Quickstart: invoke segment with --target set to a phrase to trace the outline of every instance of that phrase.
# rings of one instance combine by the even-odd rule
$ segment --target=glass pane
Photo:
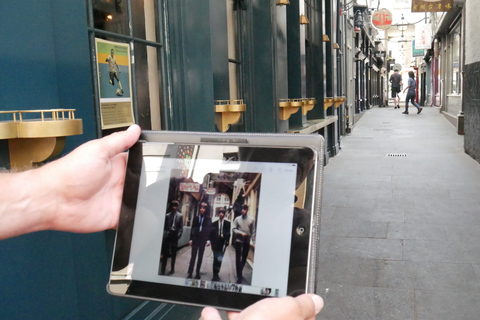
[[[145,0],[141,1],[132,1],[132,16],[134,17],[133,22],[133,37],[138,38],[145,39],[153,42],[157,42],[156,27],[156,15],[157,17],[155,2],[156,4],[156,0]]]
[[[128,18],[126,0],[92,0],[93,10],[94,28],[111,32],[128,35],[129,34],[128,23]]]
[[[227,0],[227,4],[226,8],[227,12],[227,21],[228,43],[228,59],[238,60],[238,21],[237,10],[234,10],[234,3],[237,1],[231,0]]]
[[[159,62],[160,52],[157,48],[137,43],[134,45],[135,69],[135,80],[139,120],[138,118],[139,123],[143,129],[162,130],[162,121],[160,104],[161,98],[161,83],[160,72],[161,65]]]
[[[239,82],[239,77],[240,71],[239,73],[240,66],[236,63],[229,62],[229,81],[230,95],[230,99],[233,100],[241,99],[239,95],[239,87],[240,89]]]
[[[459,79],[460,73],[460,45],[459,47],[460,39],[460,35],[457,31],[453,34],[452,53],[452,61],[453,65],[452,80],[452,93],[460,93]]]

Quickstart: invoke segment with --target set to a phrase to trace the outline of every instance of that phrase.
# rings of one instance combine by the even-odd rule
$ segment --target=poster
[[[133,105],[131,91],[131,73],[130,50],[128,43],[114,42],[96,38],[95,41],[97,64],[97,73],[99,90],[101,123],[102,130],[120,127],[125,127],[134,124]]]

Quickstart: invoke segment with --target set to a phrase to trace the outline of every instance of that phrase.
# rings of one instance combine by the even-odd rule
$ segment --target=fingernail
[[[318,314],[322,309],[324,305],[324,301],[323,300],[320,296],[316,295],[312,295],[311,297],[315,305],[315,314]]]

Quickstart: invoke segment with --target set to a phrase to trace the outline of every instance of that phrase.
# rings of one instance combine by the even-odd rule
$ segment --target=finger
[[[317,295],[309,294],[302,294],[304,295],[297,296],[295,299],[300,308],[301,311],[302,309],[303,317],[306,319],[314,318],[314,316],[320,312],[323,307],[324,303],[322,298]]]
[[[140,127],[135,124],[129,127],[126,131],[120,131],[105,137],[101,139],[105,143],[110,157],[111,157],[128,149],[137,141],[140,135],[141,131]]]
[[[222,320],[220,315],[218,311],[215,309],[211,307],[206,307],[202,310],[201,315],[202,320]]]
[[[239,312],[235,312],[229,311],[231,312],[227,312],[228,319],[230,320],[234,320],[239,316]]]

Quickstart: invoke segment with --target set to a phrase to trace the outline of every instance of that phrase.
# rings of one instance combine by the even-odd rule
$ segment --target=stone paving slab
[[[455,127],[442,116],[437,108],[425,107],[420,115],[413,113],[405,115],[391,107],[368,109],[349,135],[342,138],[340,154],[330,159],[325,169],[320,252],[320,264],[318,272],[318,293],[324,297],[325,308],[316,319],[406,320],[480,319],[480,174],[480,164],[463,152],[463,136],[457,135]]]

